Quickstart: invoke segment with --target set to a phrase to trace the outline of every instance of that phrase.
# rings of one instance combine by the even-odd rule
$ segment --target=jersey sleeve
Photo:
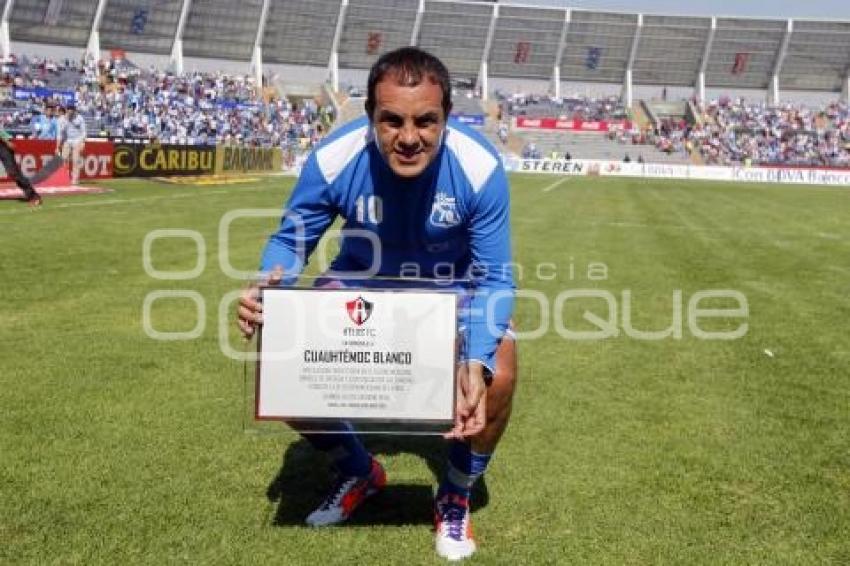
[[[306,261],[315,248],[320,238],[336,217],[337,209],[330,195],[332,188],[325,180],[317,163],[314,152],[306,161],[292,194],[283,212],[279,228],[268,240],[261,259],[261,271],[266,272],[273,270],[277,266],[281,266],[284,272],[284,284],[293,284],[308,262]]]
[[[503,168],[499,165],[474,198],[470,224],[470,246],[473,264],[472,269],[473,289],[467,321],[468,326],[467,343],[464,356],[467,361],[477,361],[483,364],[491,374],[495,372],[495,352],[499,342],[507,330],[513,308],[515,290],[511,258],[511,250],[508,181]]]

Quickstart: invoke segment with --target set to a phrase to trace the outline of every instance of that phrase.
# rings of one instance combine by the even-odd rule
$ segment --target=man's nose
[[[399,136],[399,143],[404,146],[409,147],[415,147],[419,145],[419,138],[417,130],[413,124],[407,124],[401,128]]]

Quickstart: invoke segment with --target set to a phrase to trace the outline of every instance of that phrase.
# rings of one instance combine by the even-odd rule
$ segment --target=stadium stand
[[[243,0],[231,3],[223,3],[217,0],[192,0],[183,37],[183,49],[186,56],[221,58],[247,61],[251,59],[253,46],[255,41],[262,4],[262,0]]]
[[[599,99],[582,96],[578,94],[568,97],[556,99],[544,94],[533,94],[519,93],[510,95],[497,91],[495,96],[501,101],[502,116],[553,117],[564,119],[601,120],[622,120],[628,117],[626,109],[618,97],[608,97]]]
[[[89,0],[65,0],[61,2],[52,2],[48,0],[32,0],[25,2],[13,2],[9,24],[12,40],[82,47],[86,46],[91,30],[97,4]]]
[[[803,105],[788,104],[777,107],[769,107],[763,103],[750,103],[742,99],[724,98],[706,105],[704,127],[687,132],[693,143],[702,153],[707,163],[785,164],[811,166],[815,165],[845,167],[850,165],[850,108],[845,104],[833,104],[824,109],[813,110]]]
[[[602,13],[578,11],[573,11],[566,36],[560,71],[561,78],[568,77],[575,81],[604,82],[617,83],[623,80],[630,63],[630,54],[636,33],[636,26],[639,16],[635,14]]]
[[[379,53],[411,42],[430,50],[443,59],[455,75],[485,82],[491,78],[522,78],[554,81],[553,92],[559,98],[562,84],[579,82],[621,84],[627,92],[633,85],[661,85],[694,88],[699,100],[706,100],[705,89],[768,89],[775,102],[780,89],[839,92],[848,88],[847,52],[850,47],[850,22],[756,18],[700,17],[607,12],[591,10],[503,5],[491,2],[455,0],[292,0],[285,3],[266,0],[247,0],[238,4],[220,0],[32,0],[11,3],[5,20],[10,40],[91,48],[91,37],[97,33],[104,48],[174,56],[214,57],[245,61],[252,59],[255,40],[261,48],[263,62],[366,69]],[[180,26],[182,11],[187,7],[186,19]]]
[[[521,7],[506,6],[500,6],[499,15],[494,33],[489,65],[490,72],[495,76],[524,77],[545,79],[551,75],[553,63],[558,54],[563,27],[564,15],[563,11],[552,9],[529,10]],[[533,29],[533,40],[529,31]]]
[[[407,44],[417,44],[443,58],[453,75],[484,101],[471,99],[459,90],[457,112],[485,116],[486,101],[498,91],[541,93],[503,114],[631,121],[629,128],[619,127],[611,135],[508,131],[496,116],[487,119],[482,129],[507,151],[519,151],[530,142],[542,148],[574,148],[588,157],[619,156],[635,142],[661,148],[651,159],[688,159],[688,151],[693,161],[772,163],[779,161],[845,163],[846,109],[833,101],[850,97],[850,22],[628,13],[548,7],[535,7],[466,0],[245,0],[237,4],[223,0],[5,0],[0,41],[7,64],[3,71],[5,84],[87,92],[81,99],[94,129],[132,131],[122,121],[138,122],[137,116],[113,117],[94,94],[102,76],[91,65],[109,52],[124,52],[151,76],[169,71],[180,85],[216,78],[183,72],[185,65],[222,71],[241,61],[244,71],[227,73],[256,86],[308,81],[306,69],[322,68],[333,90],[339,92],[340,69],[350,73],[349,80],[362,95],[366,70],[382,52]],[[4,102],[3,121],[23,131],[35,108],[20,98]],[[37,53],[32,46],[53,45],[79,48],[86,52],[55,52],[47,61],[34,55],[8,65],[13,41],[19,53]],[[341,122],[363,112],[356,96],[342,106]],[[267,124],[279,109],[265,109],[245,122]],[[642,100],[634,94],[651,87],[664,93],[660,100]],[[599,94],[598,86],[621,91],[617,97]],[[150,82],[133,80],[131,97]],[[107,78],[113,82],[127,81],[129,70]],[[767,103],[752,102],[764,94]],[[816,104],[806,97],[822,96]],[[241,121],[234,128],[246,132]]]
[[[100,29],[100,43],[106,49],[116,49],[145,52],[165,55],[170,54],[182,8],[183,0],[159,0],[155,2],[148,0],[110,0],[106,5]]]
[[[416,18],[417,4],[406,0],[350,0],[346,11],[339,44],[339,63],[342,67],[368,69],[381,53],[410,44]]]
[[[440,0],[425,0],[425,10],[423,15],[417,44],[440,58],[455,77],[476,78],[479,74],[482,50],[487,42],[490,33],[494,5],[482,3],[459,3]]]
[[[77,107],[86,120],[90,137],[156,139],[162,142],[200,144],[235,141],[265,146],[298,147],[305,149],[313,146],[329,129],[334,117],[332,108],[305,97],[296,104],[285,98],[273,96],[266,99],[250,75],[230,75],[223,73],[194,73],[176,74],[154,69],[142,69],[126,61],[115,61],[90,69],[70,63],[23,58],[28,62],[4,65],[4,79],[20,87],[50,86],[43,94],[35,93],[27,100],[15,100],[0,112],[0,119],[9,131],[23,135],[37,135],[35,116],[48,105],[64,105],[67,101],[55,98],[59,85],[74,90]],[[71,73],[71,84],[62,83],[64,73]]]
[[[634,74],[633,79],[636,83],[652,85],[671,85],[692,83],[699,73],[700,63],[710,30],[711,19],[652,15],[644,15],[642,28],[634,63]]]
[[[327,66],[332,51],[335,31],[341,3],[337,0],[293,0],[289,2],[274,2],[270,3],[262,46],[264,59],[271,63],[285,63],[289,64]]]

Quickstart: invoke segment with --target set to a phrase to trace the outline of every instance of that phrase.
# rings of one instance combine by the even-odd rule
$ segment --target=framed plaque
[[[356,424],[393,424],[434,427],[447,430],[453,425],[455,408],[458,325],[458,296],[452,292],[430,290],[297,288],[263,287],[261,291],[264,322],[259,331],[255,418],[259,420],[346,422]]]

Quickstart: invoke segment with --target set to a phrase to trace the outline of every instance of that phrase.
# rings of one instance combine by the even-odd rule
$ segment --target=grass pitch
[[[583,312],[606,318],[610,309],[600,298],[568,300],[560,317],[527,298],[518,302],[515,318],[521,330],[541,329],[541,337],[520,342],[520,384],[512,422],[479,492],[474,520],[480,550],[472,564],[765,564],[850,563],[850,197],[847,189],[638,180],[513,176],[514,259],[522,266],[521,289],[541,291],[550,307],[566,289],[604,291],[615,297],[617,338],[567,341],[556,328],[593,331]],[[346,527],[315,531],[299,525],[328,482],[323,461],[291,433],[259,434],[244,431],[243,366],[221,355],[217,331],[221,297],[243,285],[221,272],[219,222],[228,211],[244,208],[280,209],[293,181],[279,178],[246,185],[191,187],[140,181],[112,181],[113,194],[48,199],[44,208],[32,214],[20,203],[0,201],[0,263],[3,275],[0,321],[0,563],[124,563],[433,564],[429,497],[441,459],[440,441],[373,438],[368,442],[386,465],[391,485]],[[202,274],[191,280],[158,281],[145,274],[141,249],[149,231],[170,228],[195,230],[204,238]],[[142,329],[144,296],[162,289],[195,291],[206,305],[199,339],[165,342],[150,339]],[[729,341],[697,339],[688,324],[687,304],[697,292],[713,289],[737,290],[747,299],[747,317],[703,320],[700,326],[720,333],[748,324],[745,337]],[[228,258],[236,269],[254,270],[264,240],[278,222],[272,217],[234,220],[227,243]],[[159,271],[186,271],[198,267],[198,247],[190,238],[153,241],[151,265]],[[159,331],[190,331],[197,325],[197,306],[189,299],[162,299],[151,308],[151,323]],[[684,305],[681,339],[633,339],[623,331],[624,290],[631,293],[631,325],[645,331],[670,327],[674,301]]]

